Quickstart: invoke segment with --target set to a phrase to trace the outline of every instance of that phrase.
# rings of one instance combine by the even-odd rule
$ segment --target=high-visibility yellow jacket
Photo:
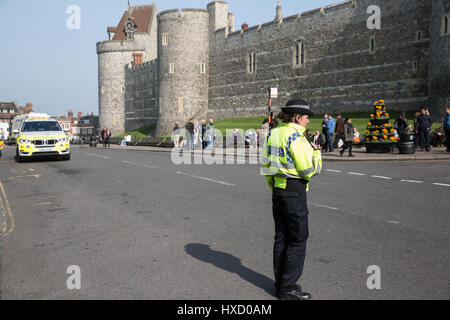
[[[309,182],[313,176],[320,174],[322,165],[322,159],[320,150],[314,150],[314,149],[304,135],[306,128],[293,123],[284,123],[278,127],[271,130],[267,136],[262,155],[262,173],[266,178],[271,189],[276,188],[286,189],[287,182],[287,178],[303,179]]]
[[[1,151],[4,147],[3,141],[0,141],[0,149]]]

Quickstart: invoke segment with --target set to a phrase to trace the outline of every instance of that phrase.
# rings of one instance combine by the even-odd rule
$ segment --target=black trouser
[[[298,193],[275,188],[273,194],[273,214],[275,225],[275,239],[273,253],[273,260],[276,288],[283,292],[289,291],[296,288],[296,284],[303,272],[306,250],[307,239],[309,235],[308,222],[308,214],[306,192]]]
[[[424,129],[419,131],[420,140],[419,147],[428,149],[430,145],[430,130],[428,130]]]
[[[446,139],[446,143],[447,151],[450,151],[450,128],[449,130],[445,130]]]
[[[351,156],[352,152],[352,141],[345,141],[344,145],[341,151],[341,155],[342,154],[344,153],[346,149],[349,149],[349,153]]]

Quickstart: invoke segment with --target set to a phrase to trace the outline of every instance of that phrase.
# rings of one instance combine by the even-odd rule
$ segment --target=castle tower
[[[450,1],[446,0],[433,0],[432,5],[431,28],[429,72],[429,93],[431,105],[431,111],[434,121],[438,121],[442,120],[446,106],[450,106]],[[445,20],[447,17],[447,23]]]
[[[199,119],[205,118],[208,110],[209,64],[209,16],[207,10],[195,9],[183,9],[180,13],[177,9],[161,12],[158,16],[158,39],[159,99],[159,117],[156,130],[156,136],[164,136],[171,133],[176,121],[183,125],[191,118]]]
[[[111,129],[113,136],[125,132],[125,66],[133,62],[133,54],[142,54],[144,62],[157,58],[156,35],[156,4],[147,6],[131,6],[125,11],[116,29],[108,26],[109,40],[97,43],[99,88],[99,120],[100,128],[106,127]]]

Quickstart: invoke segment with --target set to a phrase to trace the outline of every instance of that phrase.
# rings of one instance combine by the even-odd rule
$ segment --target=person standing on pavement
[[[206,147],[206,135],[205,137],[206,130],[207,124],[206,126],[206,121],[204,120],[202,120],[201,125],[201,137],[202,145],[202,149],[205,149]]]
[[[210,118],[209,123],[206,127],[206,131],[205,135],[207,140],[206,142],[207,146],[208,149],[212,149],[216,136],[215,128],[213,119],[211,119]]]
[[[307,199],[306,194],[310,180],[321,172],[322,160],[320,150],[317,146],[309,142],[304,135],[307,126],[310,122],[309,118],[313,113],[307,102],[302,99],[290,100],[279,115],[283,122],[280,126],[271,130],[268,135],[262,156],[262,173],[265,177],[272,192],[273,215],[275,226],[275,236],[273,256],[273,263],[275,278],[276,297],[283,300],[311,300],[311,295],[303,291],[297,283],[303,272],[306,250],[306,245],[309,234]]]
[[[326,113],[322,122],[322,134],[323,134],[325,138],[325,142],[323,146],[322,152],[327,152],[328,148],[326,140],[327,132],[328,116]]]
[[[347,118],[346,120],[345,118],[344,129],[344,138],[345,140],[344,145],[341,151],[340,152],[340,156],[342,157],[346,149],[349,149],[349,157],[355,157],[352,153],[352,145],[354,138],[354,129],[353,127],[351,118]]]
[[[415,147],[418,148],[418,147],[422,148],[422,142],[420,141],[419,130],[419,126],[418,119],[420,115],[420,112],[416,112],[414,116],[414,135],[415,135],[414,139]]]
[[[189,150],[194,150],[194,137],[195,133],[194,120],[191,118],[184,128],[186,128],[186,132],[188,144]]]
[[[419,140],[421,141],[422,145],[420,146],[422,150],[422,152],[424,147],[426,152],[430,152],[430,137],[432,122],[430,115],[428,115],[425,109],[421,109],[421,114],[418,118],[418,129],[420,138]]]
[[[329,115],[328,117],[327,130],[327,137],[326,135],[327,141],[327,145],[329,149],[329,152],[334,152],[333,138],[335,130],[336,123],[332,115]]]
[[[180,133],[180,129],[178,121],[177,123],[176,121],[175,126],[173,129],[173,133],[172,138],[173,136],[174,146],[175,148],[179,148]]]
[[[323,145],[324,141],[323,135],[321,134],[319,130],[316,130],[312,140],[313,144],[319,147],[319,150],[322,145]]]
[[[339,146],[339,142],[341,139],[344,143],[345,141],[344,126],[344,122],[345,122],[340,113],[337,116],[335,132],[334,148],[338,148]]]
[[[408,126],[408,122],[406,117],[406,113],[404,112],[402,112],[399,116],[394,123],[394,128],[400,133],[405,132]]]
[[[106,138],[105,146],[106,148],[106,144],[109,149],[110,147],[110,140],[112,136],[112,133],[110,129],[108,128],[106,132]]]
[[[446,115],[444,119],[444,127],[446,139],[446,151],[449,152],[450,152],[450,106],[447,106],[446,111]]]

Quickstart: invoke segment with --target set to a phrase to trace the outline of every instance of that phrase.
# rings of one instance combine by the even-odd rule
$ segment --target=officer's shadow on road
[[[274,296],[274,289],[273,280],[242,265],[241,261],[242,260],[230,254],[213,250],[208,245],[196,243],[186,244],[185,249],[186,253],[201,261],[209,263],[220,269],[230,272],[235,273],[248,282],[262,289],[270,295]]]

